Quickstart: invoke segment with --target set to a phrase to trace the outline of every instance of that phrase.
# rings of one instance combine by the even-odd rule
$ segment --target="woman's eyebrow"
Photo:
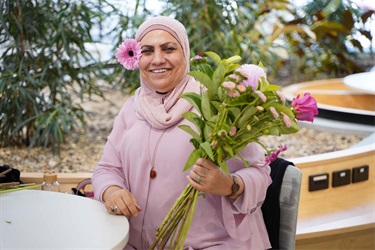
[[[168,42],[161,44],[158,46],[163,47],[171,45],[177,46],[178,44],[174,42]],[[141,46],[142,50],[144,48],[153,48],[156,46],[154,45],[149,45],[145,44],[147,45],[143,45]]]

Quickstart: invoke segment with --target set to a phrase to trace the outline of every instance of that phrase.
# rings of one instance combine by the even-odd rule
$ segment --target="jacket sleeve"
[[[120,155],[120,148],[123,137],[124,132],[126,128],[124,120],[125,104],[115,119],[112,131],[104,147],[103,153],[101,158],[93,173],[92,178],[92,183],[94,194],[94,198],[98,200],[102,201],[102,195],[105,190],[110,186],[115,185],[127,189],[127,184],[124,176],[122,163]]]
[[[253,233],[252,228],[257,233],[261,232],[266,234],[266,230],[262,216],[261,207],[265,199],[268,186],[271,184],[272,180],[270,176],[270,166],[263,166],[265,157],[265,153],[262,147],[256,143],[250,143],[241,154],[250,163],[250,167],[246,168],[241,161],[235,160],[228,161],[228,164],[232,173],[241,177],[244,183],[244,192],[234,201],[224,197],[222,198],[223,214],[223,218],[224,224],[230,236],[244,241],[249,239]]]

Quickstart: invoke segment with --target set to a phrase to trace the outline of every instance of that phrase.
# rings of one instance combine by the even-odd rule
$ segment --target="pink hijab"
[[[159,129],[165,129],[174,125],[182,119],[182,113],[189,111],[192,107],[192,105],[184,99],[180,98],[180,95],[185,92],[192,92],[199,93],[200,89],[199,84],[194,78],[187,74],[189,70],[190,52],[189,43],[185,27],[178,21],[170,17],[162,16],[150,18],[140,25],[135,38],[137,41],[141,41],[144,36],[149,32],[153,30],[163,30],[169,32],[180,44],[183,50],[186,63],[186,74],[173,90],[166,94],[159,94],[154,90],[149,87],[147,83],[141,78],[141,87],[136,90],[135,95],[135,108],[138,114],[152,125],[152,127]]]

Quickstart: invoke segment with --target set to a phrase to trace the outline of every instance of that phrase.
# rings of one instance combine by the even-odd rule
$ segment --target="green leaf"
[[[204,141],[206,142],[201,143],[201,146],[212,161],[214,161],[214,157],[210,143],[208,141]]]
[[[201,96],[196,93],[192,92],[186,92],[182,94],[181,97],[182,98],[186,99],[189,103],[191,103],[196,110],[201,113],[201,104],[202,100]]]
[[[205,119],[208,120],[212,117],[212,107],[211,102],[210,104],[211,98],[210,91],[204,91],[202,94],[202,102],[201,104],[202,114]]]
[[[214,72],[212,79],[212,86],[213,87],[209,88],[212,92],[217,93],[217,91],[219,87],[222,83],[223,80],[225,76],[225,69],[224,65],[220,64]]]
[[[189,126],[187,125],[179,125],[178,127],[188,133],[196,140],[200,143],[202,143],[202,140],[199,134]]]
[[[342,4],[342,0],[330,0],[328,5],[324,8],[322,12],[325,17],[327,17],[338,10],[338,9],[341,5]]]
[[[202,153],[202,149],[194,149],[190,155],[187,161],[183,170],[184,171],[188,170],[190,167],[194,165],[198,158],[200,158]]]
[[[256,107],[249,105],[244,111],[240,118],[238,120],[238,127],[242,127],[247,125],[253,116],[258,110]]]
[[[198,114],[197,114],[193,112],[189,111],[182,114],[182,118],[183,117],[187,120],[194,124],[199,132],[200,133],[202,132],[204,128],[204,124],[201,118],[200,118]],[[203,123],[203,125],[201,124]]]
[[[210,77],[203,72],[199,71],[190,71],[189,74],[190,75],[195,78],[195,79],[206,87],[206,88],[211,90],[212,88],[212,81]]]
[[[277,85],[269,84],[271,85],[268,85],[265,91],[280,91],[281,89],[281,87]]]
[[[208,51],[204,53],[213,60],[216,65],[219,65],[221,63],[221,59],[219,55],[216,53],[211,51]]]

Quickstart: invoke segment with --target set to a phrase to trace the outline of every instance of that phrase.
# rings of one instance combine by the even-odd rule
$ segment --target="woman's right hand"
[[[103,195],[104,204],[108,212],[112,214],[125,215],[126,217],[137,216],[139,211],[142,211],[136,200],[133,194],[127,190],[117,186],[109,186],[105,191]]]

